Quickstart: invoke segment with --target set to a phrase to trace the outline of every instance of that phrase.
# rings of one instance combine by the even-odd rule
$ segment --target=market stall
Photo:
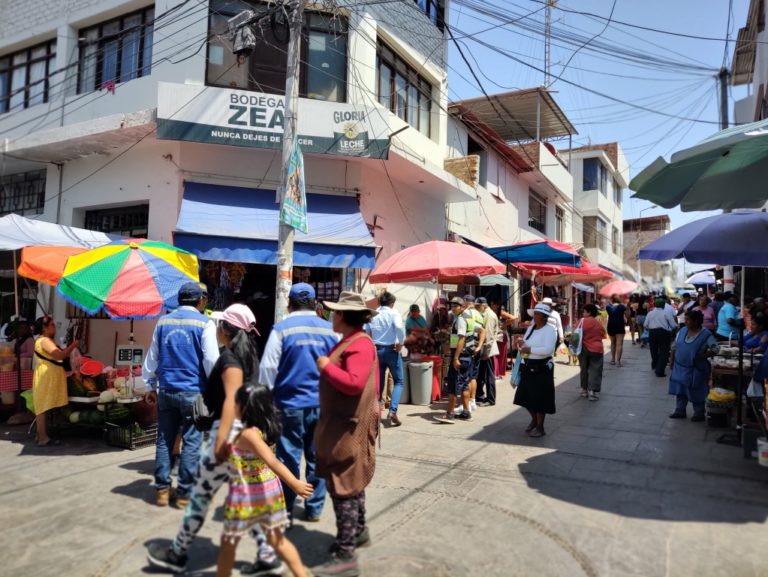
[[[157,433],[155,407],[145,401],[145,387],[140,375],[145,351],[133,338],[133,323],[135,319],[157,318],[167,310],[178,306],[177,296],[179,287],[188,281],[197,281],[198,262],[194,255],[164,243],[137,239],[117,240],[93,250],[78,251],[67,258],[61,271],[61,260],[52,260],[45,253],[36,261],[34,249],[25,253],[25,266],[19,271],[38,275],[41,282],[56,283],[57,293],[69,303],[90,315],[105,315],[114,321],[131,322],[131,332],[127,343],[115,345],[113,359],[91,359],[83,354],[87,349],[87,319],[76,320],[71,324],[64,342],[79,340],[83,343],[82,352],[76,349],[70,357],[72,368],[67,380],[68,406],[61,410],[58,424],[93,428],[104,432],[108,444],[130,449],[134,449],[154,443]]]

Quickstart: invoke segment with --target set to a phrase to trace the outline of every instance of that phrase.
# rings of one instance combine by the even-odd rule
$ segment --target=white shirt
[[[556,330],[551,324],[548,323],[540,328],[533,331],[531,327],[526,332],[524,342],[524,346],[530,347],[530,353],[527,358],[536,359],[545,359],[553,356],[558,342],[558,336]]]
[[[405,339],[405,332],[403,320],[398,312],[391,308],[386,306],[381,306],[377,309],[378,315],[373,318],[370,323],[365,326],[365,330],[371,337],[376,346],[389,346],[397,344],[403,344]]]
[[[558,339],[562,341],[564,338],[564,333],[563,329],[561,316],[559,312],[552,310],[547,322],[551,326],[556,330],[557,335]]]
[[[670,331],[674,331],[677,327],[676,319],[665,310],[660,308],[655,308],[648,312],[644,325],[643,324],[645,330],[660,329],[664,329]]]

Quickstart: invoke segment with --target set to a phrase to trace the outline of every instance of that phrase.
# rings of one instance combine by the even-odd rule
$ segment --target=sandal
[[[57,446],[61,444],[59,440],[51,438],[50,438],[45,442],[44,443],[38,442],[36,443],[38,447]]]
[[[525,430],[526,433],[530,433],[532,431],[536,428],[536,424],[534,423],[533,423],[529,425]]]
[[[537,438],[542,437],[546,435],[546,432],[542,429],[535,429],[528,433],[530,437]]]

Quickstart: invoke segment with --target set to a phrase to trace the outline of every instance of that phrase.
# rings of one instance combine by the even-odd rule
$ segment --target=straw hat
[[[341,291],[338,302],[334,302],[324,301],[324,305],[327,309],[335,311],[370,311],[374,317],[379,313],[376,310],[369,308],[365,300],[361,294],[348,291]]]
[[[536,312],[540,313],[548,317],[551,316],[551,310],[549,306],[543,303],[537,303],[533,309],[528,309],[527,312],[530,317]]]

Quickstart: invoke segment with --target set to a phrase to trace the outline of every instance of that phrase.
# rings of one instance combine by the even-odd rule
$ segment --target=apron
[[[685,341],[688,331],[687,327],[680,330],[676,343],[674,363],[670,377],[668,393],[674,395],[686,395],[691,402],[698,403],[705,403],[708,392],[708,384],[711,367],[707,359],[697,358],[697,354],[706,347],[706,342],[711,334],[708,330],[703,328],[694,340],[689,343]]]
[[[316,473],[326,479],[329,493],[335,497],[352,497],[362,492],[372,479],[375,471],[375,441],[378,434],[379,422],[378,393],[376,389],[376,377],[378,373],[378,359],[373,349],[371,368],[365,388],[359,396],[345,395],[334,388],[321,373],[319,386],[320,416],[315,431]],[[337,365],[343,352],[353,343],[361,338],[370,339],[363,331],[338,345],[329,355],[330,362]]]

